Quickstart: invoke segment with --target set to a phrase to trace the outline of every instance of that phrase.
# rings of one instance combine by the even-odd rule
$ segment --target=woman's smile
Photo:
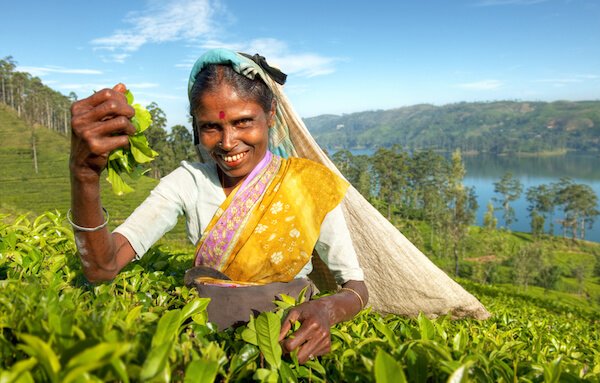
[[[248,154],[248,150],[243,152],[235,154],[219,154],[218,156],[225,162],[228,167],[233,168],[239,165],[246,156]]]

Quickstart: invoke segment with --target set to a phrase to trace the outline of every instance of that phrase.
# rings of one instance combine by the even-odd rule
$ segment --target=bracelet
[[[102,209],[105,215],[105,221],[100,225],[92,228],[79,226],[80,225],[75,224],[72,219],[72,212],[70,207],[69,209],[66,216],[66,217],[68,221],[75,230],[86,232],[92,232],[97,231],[105,227],[106,227],[109,222],[110,217],[108,212],[103,206]]]
[[[361,311],[364,307],[364,302],[362,298],[358,292],[353,289],[345,287],[344,287],[339,290],[339,291],[346,290],[344,291],[349,291],[355,294],[359,300],[360,301],[360,305]]]

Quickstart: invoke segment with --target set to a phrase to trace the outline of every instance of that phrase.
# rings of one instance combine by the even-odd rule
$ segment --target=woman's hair
[[[190,115],[197,108],[201,98],[205,93],[216,90],[219,86],[226,85],[232,86],[239,93],[241,97],[251,99],[259,104],[267,114],[271,110],[274,94],[259,76],[254,79],[249,78],[236,72],[231,66],[218,64],[209,64],[197,74],[194,83],[190,92]]]
[[[250,99],[259,104],[266,113],[271,110],[274,98],[273,93],[263,80],[258,76],[252,79],[238,73],[230,65],[214,64],[209,64],[197,74],[189,96],[190,102],[190,115],[192,116],[195,146],[199,143],[198,141],[194,111],[198,108],[200,100],[205,93],[216,90],[219,86],[228,85],[234,88],[241,97]]]

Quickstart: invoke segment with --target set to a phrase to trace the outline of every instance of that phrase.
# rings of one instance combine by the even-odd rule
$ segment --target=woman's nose
[[[228,126],[227,126],[223,128],[223,131],[221,143],[221,148],[226,151],[230,151],[231,150],[235,147],[237,143],[237,139],[236,136],[237,136],[235,128]]]

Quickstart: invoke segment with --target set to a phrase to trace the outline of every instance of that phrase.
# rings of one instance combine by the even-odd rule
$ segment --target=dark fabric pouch
[[[307,290],[305,294],[306,300],[318,293],[316,286],[307,278],[298,278],[288,282],[276,282],[258,286],[234,287],[225,287],[200,283],[194,280],[201,276],[206,276],[223,279],[230,279],[216,270],[204,267],[194,267],[186,272],[184,279],[186,286],[195,287],[201,297],[212,298],[207,308],[209,321],[217,325],[220,330],[230,327],[235,327],[247,323],[251,315],[255,316],[264,311],[272,311],[278,307],[272,302],[278,299],[281,293],[296,298],[306,286]]]

